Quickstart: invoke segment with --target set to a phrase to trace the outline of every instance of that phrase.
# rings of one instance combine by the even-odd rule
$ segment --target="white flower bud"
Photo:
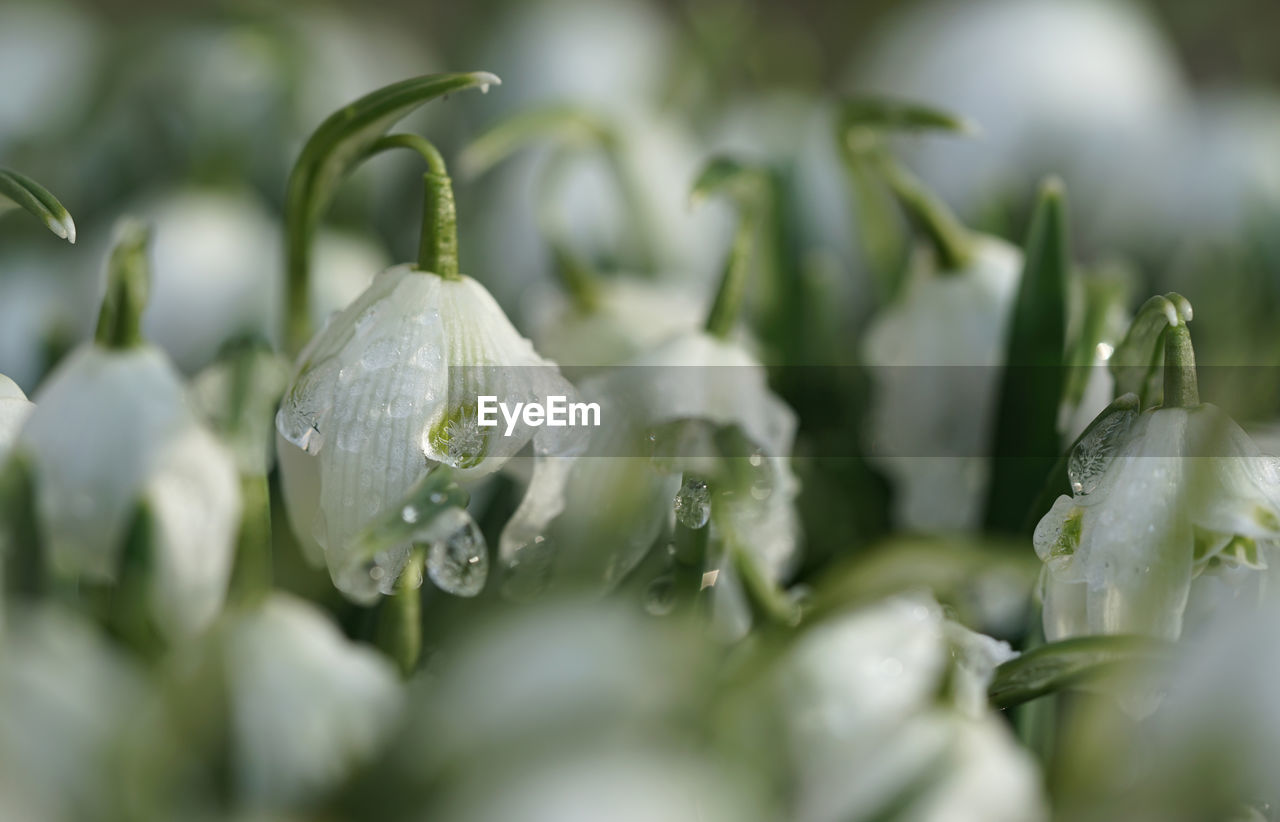
[[[349,642],[323,614],[305,602],[277,593],[256,609],[236,615],[228,625],[225,647],[237,792],[249,807],[284,808],[312,800],[338,785],[357,765],[369,761],[387,737],[402,706],[402,692],[396,671],[386,659],[374,650]]]
[[[38,403],[13,448],[29,460],[36,480],[37,514],[54,573],[103,583],[116,579],[124,539],[140,504],[147,505],[154,525],[149,609],[156,625],[173,636],[188,635],[207,624],[221,607],[230,570],[240,513],[239,483],[233,459],[202,424],[188,404],[180,378],[161,352],[149,346],[120,350],[87,345],[70,354],[37,393]]]
[[[864,344],[864,360],[872,368],[873,395],[870,413],[871,452],[896,485],[895,516],[902,527],[923,530],[957,530],[977,526],[987,482],[991,421],[996,405],[1008,323],[1023,264],[1021,252],[1001,240],[975,235],[973,260],[965,269],[938,274],[926,265],[917,270],[898,300],[883,310],[871,323]]]
[[[1050,641],[1083,634],[1136,633],[1176,639],[1182,631],[1184,613],[1192,590],[1238,577],[1242,568],[1265,569],[1276,561],[1275,550],[1280,544],[1280,461],[1263,455],[1237,424],[1215,406],[1205,404],[1189,408],[1158,408],[1141,413],[1123,407],[1100,419],[1071,454],[1068,469],[1074,495],[1060,497],[1034,530],[1035,549],[1045,564],[1042,580],[1045,633]]]
[[[985,691],[996,665],[1014,656],[1007,645],[969,631],[944,619],[938,603],[924,597],[903,595],[829,620],[802,634],[775,674],[774,685],[782,707],[788,755],[797,782],[794,819],[812,822],[876,819],[889,807],[900,808],[901,818],[928,820],[1033,820],[1047,817],[1034,766],[997,717],[986,707]]]
[[[451,466],[463,480],[488,476],[532,441],[538,457],[566,452],[558,429],[534,428],[521,419],[508,437],[504,428],[479,426],[477,397],[494,396],[501,402],[543,400],[550,395],[572,396],[573,390],[551,361],[541,358],[512,325],[483,286],[467,277],[452,281],[404,265],[382,272],[360,298],[333,318],[307,346],[276,418],[286,503],[295,532],[313,560],[325,559],[337,588],[358,601],[370,601],[394,582],[404,556],[382,557],[392,567],[380,586],[369,574],[372,557],[362,556],[353,541],[374,518],[402,500],[421,476],[437,465]],[[543,516],[540,506],[531,504],[507,528],[524,528]],[[534,501],[558,480],[544,471],[527,498]],[[408,545],[387,553],[406,554]]]

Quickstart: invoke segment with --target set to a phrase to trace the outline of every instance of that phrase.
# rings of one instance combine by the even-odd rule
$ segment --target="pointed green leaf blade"
[[[994,432],[992,476],[988,492],[986,523],[990,529],[1011,533],[1022,530],[1038,492],[1057,461],[1060,450],[1057,419],[1065,383],[1064,377],[1067,279],[1069,270],[1064,192],[1061,182],[1051,178],[1042,186],[1024,249],[1024,267],[1011,319]]]
[[[57,236],[74,245],[76,238],[76,229],[72,217],[61,203],[45,188],[30,178],[15,171],[0,168],[0,197],[7,199],[40,219],[49,230]]]
[[[1125,666],[1157,665],[1168,659],[1170,647],[1167,643],[1146,637],[1118,635],[1073,638],[1040,646],[1000,665],[988,689],[988,697],[996,708],[1008,708],[1050,693],[1054,693],[1109,674]]]

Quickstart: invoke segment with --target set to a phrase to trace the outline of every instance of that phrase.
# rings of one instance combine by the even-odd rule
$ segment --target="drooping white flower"
[[[780,661],[772,681],[782,715],[787,761],[796,785],[792,818],[809,822],[873,819],[893,807],[901,818],[925,820],[1034,820],[1048,817],[1034,764],[985,703],[985,691],[996,665],[1013,656],[1007,645],[974,633],[946,620],[936,602],[921,596],[901,596],[821,622],[803,633]]]
[[[1008,325],[1022,270],[1022,253],[996,238],[975,235],[972,261],[960,270],[938,273],[931,265],[919,266],[898,300],[881,311],[869,325],[863,348],[873,385],[870,452],[892,479],[896,488],[895,515],[900,524],[911,529],[947,530],[971,528],[977,524],[987,480],[989,445]]]
[[[912,147],[911,164],[945,196],[970,216],[994,197],[1021,197],[1048,168],[1062,175],[1080,205],[1075,222],[1087,231],[1107,231],[1108,202],[1118,197],[1129,203],[1130,187],[1140,186],[1154,145],[1169,140],[1167,127],[1179,114],[1186,97],[1185,82],[1170,44],[1138,5],[1104,0],[985,0],[960,6],[942,1],[903,8],[871,42],[875,45],[850,71],[851,85],[867,91],[931,103],[973,119],[982,129],[978,140],[926,141]]]
[[[4,463],[6,457],[22,426],[34,407],[19,386],[6,376],[0,373],[0,464]]]
[[[679,501],[699,510],[684,517],[694,529],[712,527],[715,541],[733,546],[706,560],[724,634],[740,637],[749,623],[732,554],[742,550],[765,579],[780,584],[793,568],[799,543],[799,523],[793,504],[799,487],[788,463],[796,424],[793,411],[769,390],[765,369],[740,344],[697,331],[686,333],[582,382],[581,398],[600,403],[603,428],[594,431],[583,458],[574,463],[563,497],[564,509],[549,529],[550,550],[559,554],[553,561],[571,575],[612,586],[635,567],[671,520]],[[714,432],[735,431],[744,452],[716,454],[701,441],[689,452],[679,432],[686,424]],[[708,491],[700,478],[722,475],[726,461],[750,478]],[[693,484],[687,494],[681,490],[685,477]]]
[[[1219,592],[1227,599],[1256,582],[1255,598],[1265,594],[1267,570],[1280,560],[1280,461],[1262,454],[1238,425],[1215,406],[1159,407],[1139,413],[1131,402],[1098,419],[1070,456],[1069,471],[1074,494],[1060,496],[1035,529],[1035,549],[1045,564],[1042,580],[1045,635],[1052,640],[1087,634],[1136,633],[1176,639],[1183,630],[1189,600]]]
[[[291,596],[276,593],[258,607],[235,615],[225,627],[223,638],[229,701],[233,775],[238,795],[247,807],[265,809],[296,807],[322,796],[374,756],[388,736],[402,708],[403,697],[397,672],[387,659],[372,649],[348,641],[322,612]]]
[[[676,335],[698,326],[706,314],[705,302],[686,290],[633,277],[618,276],[600,279],[593,291],[592,305],[577,305],[559,289],[534,304],[531,320],[531,337],[539,350],[565,368],[572,367],[582,370],[619,364],[666,341]]]
[[[24,604],[9,611],[0,644],[0,816],[6,819],[48,820],[92,817],[123,811],[120,788],[113,777],[127,736],[136,730],[136,719],[152,696],[141,672],[94,628],[74,615],[53,607]]]
[[[485,288],[471,278],[448,279],[404,265],[382,272],[363,295],[332,319],[304,350],[277,417],[278,443],[287,506],[294,531],[314,562],[323,557],[339,590],[360,601],[370,601],[395,581],[408,555],[408,544],[372,557],[363,556],[354,540],[371,521],[397,504],[426,473],[439,464],[449,466],[464,480],[491,474],[533,441],[537,479],[507,531],[531,527],[551,516],[536,503],[551,475],[566,442],[556,429],[534,428],[521,419],[508,437],[504,427],[480,427],[477,397],[488,395],[508,403],[546,400],[549,395],[573,396],[573,390],[550,361],[542,358],[514,328]]]
[[[284,277],[279,219],[248,192],[186,189],[160,195],[141,205],[138,210],[150,217],[153,230],[151,295],[143,326],[149,337],[168,352],[183,371],[193,372],[211,363],[225,342],[247,336],[278,342]],[[326,230],[318,233],[308,306],[313,323],[319,323],[346,305],[368,286],[373,273],[388,265],[384,251],[358,235]]]
[[[205,626],[220,610],[230,569],[241,504],[234,461],[189,406],[181,380],[161,351],[146,345],[114,350],[91,344],[79,348],[60,364],[36,395],[37,407],[22,429],[12,451],[28,459],[36,484],[36,511],[50,566],[56,575],[105,583],[116,579],[123,544],[140,506],[145,506],[153,523],[147,608],[155,624],[170,636],[186,636]]]

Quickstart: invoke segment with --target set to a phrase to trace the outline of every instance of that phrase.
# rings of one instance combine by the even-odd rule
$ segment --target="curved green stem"
[[[954,271],[962,269],[970,263],[973,255],[973,241],[969,232],[949,208],[909,171],[886,151],[881,150],[874,155],[888,185],[911,218],[928,237],[938,255],[941,271]]]
[[[311,238],[343,178],[366,157],[368,151],[395,123],[429,100],[469,88],[486,89],[501,82],[498,77],[486,72],[428,75],[407,80],[381,88],[336,111],[321,124],[306,142],[290,175],[285,205],[287,296],[284,318],[288,351],[295,354],[307,342],[311,332],[308,305],[308,289]]]
[[[721,280],[705,325],[707,332],[723,339],[731,333],[744,301],[750,268],[757,245],[757,232],[761,231],[766,216],[776,208],[774,189],[769,171],[763,167],[740,163],[728,157],[714,157],[701,171],[691,190],[691,202],[697,202],[712,193],[725,193],[739,210],[739,222]]]
[[[1184,322],[1168,327],[1165,333],[1165,354],[1163,408],[1190,408],[1200,405],[1194,350],[1192,345],[1188,327]]]
[[[148,298],[150,273],[146,253],[150,232],[143,224],[135,220],[126,220],[119,226],[116,243],[109,257],[106,293],[100,310],[94,342],[105,347],[122,350],[142,344],[141,319]]]
[[[437,148],[422,136],[411,134],[396,134],[382,137],[371,145],[366,154],[366,158],[390,149],[403,148],[419,154],[426,162],[429,171],[424,175],[424,198],[418,262],[418,270],[437,274],[447,280],[460,280],[458,252],[457,216],[452,184],[443,157]]]

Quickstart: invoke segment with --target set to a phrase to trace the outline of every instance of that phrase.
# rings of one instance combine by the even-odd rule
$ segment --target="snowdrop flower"
[[[1080,226],[1105,229],[1106,201],[1122,194],[1145,164],[1162,129],[1152,124],[1173,124],[1185,101],[1184,79],[1171,48],[1138,5],[1104,0],[987,0],[962,7],[943,2],[913,6],[892,19],[851,75],[859,89],[929,102],[973,118],[983,129],[979,140],[921,143],[911,155],[912,165],[938,186],[943,197],[971,215],[993,196],[1021,194],[1050,167],[1063,176],[1089,210],[1078,213]]]
[[[23,605],[12,609],[0,645],[0,815],[7,819],[41,819],[98,818],[123,811],[121,791],[113,778],[128,736],[136,730],[136,719],[152,696],[143,675],[94,628],[72,614],[49,606]]]
[[[903,595],[823,621],[802,633],[778,663],[771,682],[782,713],[786,760],[794,776],[796,790],[791,818],[808,822],[877,819],[890,808],[898,809],[893,818],[921,820],[1031,820],[1048,818],[1034,763],[986,705],[985,692],[996,665],[1014,656],[1008,646],[947,621],[937,603],[924,596]]]
[[[384,743],[402,709],[403,696],[395,668],[375,650],[348,641],[326,616],[304,601],[276,593],[252,610],[236,613],[224,627],[220,638],[228,686],[233,773],[237,792],[246,807],[276,810],[299,806],[335,788],[360,765],[369,762]]]
[[[893,481],[896,489],[895,512],[898,523],[910,529],[933,530],[967,529],[977,526],[987,482],[990,422],[994,413],[1007,329],[1021,274],[1022,253],[995,237],[975,236],[970,258],[958,268],[938,272],[932,264],[916,265],[898,300],[878,313],[869,325],[863,347],[865,362],[872,368],[871,452]]]
[[[56,254],[34,247],[27,248],[16,243],[0,250],[0,370],[30,393],[45,375],[53,359],[93,333],[92,319],[100,293],[100,254],[93,254],[93,263],[88,262],[91,253],[82,246]]]
[[[148,337],[164,348],[184,371],[193,372],[211,363],[224,343],[235,337],[252,336],[275,341],[279,339],[279,320],[284,278],[279,220],[258,199],[245,192],[189,189],[172,192],[146,203],[139,211],[151,216],[154,234],[153,295],[143,325]],[[355,298],[388,261],[384,253],[359,236],[327,231],[317,237],[309,305],[313,322],[320,322]]]
[[[622,363],[698,325],[707,312],[704,302],[686,290],[633,277],[617,276],[597,279],[585,301],[577,300],[559,290],[546,294],[534,304],[530,323],[531,337],[539,350],[565,368],[573,368],[580,373]]]
[[[1045,564],[1042,579],[1045,635],[1051,640],[1086,634],[1137,633],[1172,639],[1182,634],[1188,601],[1194,591],[1225,583],[1228,590],[1249,582],[1246,568],[1261,572],[1271,567],[1280,543],[1280,461],[1263,455],[1238,425],[1215,406],[1199,402],[1187,323],[1189,308],[1181,315],[1171,314],[1165,340],[1164,404],[1140,411],[1135,395],[1122,397],[1088,429],[1071,454],[1068,469],[1073,494],[1060,496],[1035,529],[1034,547]]]
[[[432,530],[440,524],[422,521],[425,532],[393,546],[379,545],[372,555],[363,536],[369,527],[404,506],[404,523],[415,525],[421,512],[405,500],[436,467],[447,466],[462,480],[476,480],[496,471],[532,442],[535,458],[530,490],[503,533],[508,543],[537,528],[558,511],[555,490],[568,468],[560,458],[575,449],[576,431],[539,426],[525,415],[506,428],[480,425],[480,397],[494,397],[497,403],[546,403],[548,396],[570,397],[575,393],[556,367],[517,332],[486,288],[458,270],[456,219],[451,184],[438,151],[423,139],[399,134],[389,147],[411,147],[427,160],[429,167],[420,260],[383,271],[360,297],[330,320],[303,349],[277,416],[278,445],[287,509],[295,532],[312,562],[325,562],[336,586],[354,600],[367,603],[392,590],[412,556],[415,540],[447,547],[428,558],[428,575],[454,593],[475,595],[479,586],[452,585],[436,562],[465,547]],[[476,569],[486,562],[482,535],[464,511],[446,518],[465,539],[466,566]],[[448,76],[455,81],[488,85],[498,81],[490,74]]]
[[[189,403],[181,379],[163,353],[140,339],[138,317],[145,300],[145,232],[128,224],[112,256],[110,280],[96,342],[79,347],[62,362],[36,394],[37,410],[29,416],[12,449],[30,469],[36,488],[36,514],[48,549],[47,562],[57,576],[107,583],[117,579],[123,546],[143,510],[151,525],[146,610],[154,624],[169,636],[186,636],[205,626],[220,610],[229,574],[241,505],[234,460],[203,425]]]
[[[12,380],[0,373],[0,466],[4,463],[6,457],[22,426],[34,407],[19,386]]]

